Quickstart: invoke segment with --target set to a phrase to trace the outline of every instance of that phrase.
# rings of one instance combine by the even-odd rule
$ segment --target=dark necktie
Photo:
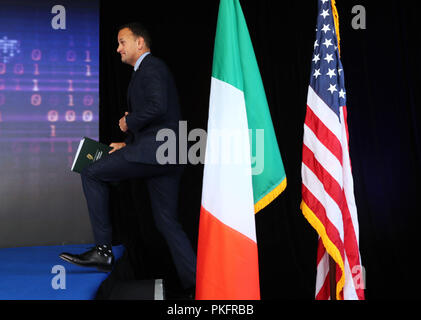
[[[133,70],[131,76],[131,80],[130,80],[127,92],[127,96],[128,100],[127,98],[128,106],[128,112],[131,112],[131,108],[130,95],[130,89],[132,85],[133,79],[136,72],[136,71]]]

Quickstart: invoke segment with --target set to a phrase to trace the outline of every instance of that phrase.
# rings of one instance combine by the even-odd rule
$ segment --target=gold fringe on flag
[[[332,241],[329,237],[327,233],[326,229],[323,223],[319,219],[316,215],[307,205],[303,200],[300,206],[303,214],[308,221],[317,232],[320,237],[327,252],[341,269],[341,275],[340,279],[336,281],[336,300],[343,300],[343,290],[345,283],[345,276],[344,261],[340,252],[338,248]],[[334,299],[331,297],[332,301]]]
[[[265,207],[270,203],[279,195],[285,190],[287,183],[287,181],[285,177],[284,180],[270,192],[256,203],[255,203],[254,207],[255,211],[255,214]]]
[[[331,0],[332,10],[334,21],[336,33],[338,45],[338,50],[340,55],[340,40],[339,23],[339,19],[338,12],[336,7],[335,0]]]

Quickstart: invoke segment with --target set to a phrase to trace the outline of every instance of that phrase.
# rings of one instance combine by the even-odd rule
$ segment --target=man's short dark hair
[[[151,48],[151,37],[149,32],[148,31],[141,23],[137,22],[132,22],[123,25],[119,27],[118,31],[122,30],[122,29],[126,28],[130,29],[135,36],[139,37],[139,36],[143,38],[148,48]]]

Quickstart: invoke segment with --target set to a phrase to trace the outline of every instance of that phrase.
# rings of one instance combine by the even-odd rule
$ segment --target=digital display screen
[[[80,175],[70,171],[74,155],[83,135],[98,140],[99,86],[99,1],[80,0],[60,1],[30,0],[15,0],[13,1],[1,1],[0,18],[0,216],[4,217],[13,213],[18,215],[9,222],[29,230],[30,226],[19,220],[19,215],[23,220],[45,218],[45,222],[52,219],[59,213],[63,219],[63,211],[83,210],[86,206],[81,191]],[[6,228],[4,223],[0,223],[0,229]]]

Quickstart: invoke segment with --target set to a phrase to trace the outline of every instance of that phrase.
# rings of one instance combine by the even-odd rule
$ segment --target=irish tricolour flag
[[[209,110],[208,128],[203,184],[198,246],[197,267],[196,299],[260,299],[258,253],[255,224],[255,213],[262,209],[280,194],[286,186],[286,177],[269,110],[263,85],[242,9],[238,0],[221,0],[218,18],[213,61]]]

